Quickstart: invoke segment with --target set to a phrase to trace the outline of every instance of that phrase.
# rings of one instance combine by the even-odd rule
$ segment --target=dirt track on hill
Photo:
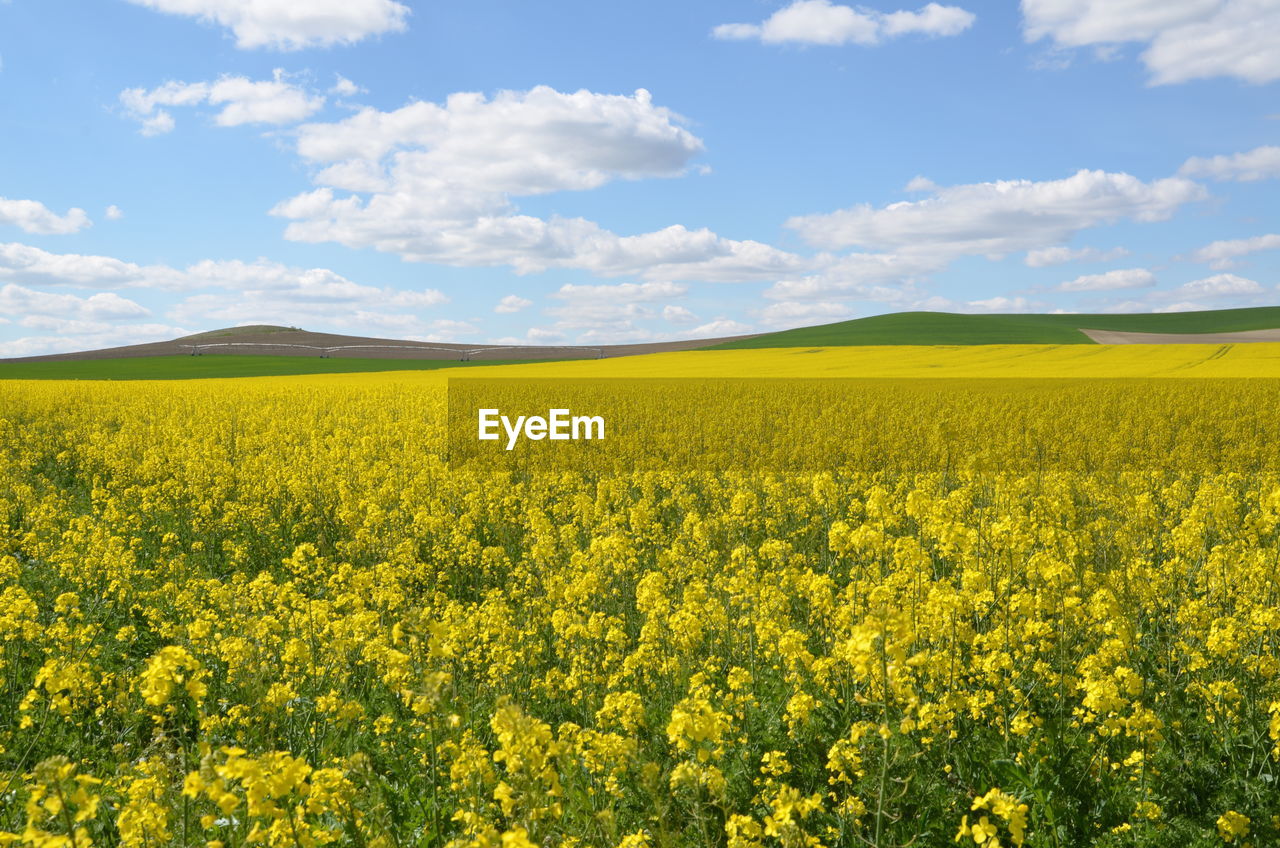
[[[192,354],[192,345],[199,346],[199,355],[273,355],[348,358],[434,360],[514,360],[604,358],[697,349],[753,335],[654,343],[590,346],[526,346],[440,343],[342,335],[281,328],[231,328],[166,341],[79,352],[1,359],[0,362],[52,362],[182,355]]]
[[[1270,329],[1247,331],[1216,333],[1176,334],[1131,332],[1082,329],[1080,331],[1099,344],[1117,345],[1122,344],[1216,344],[1280,342],[1280,329]]]

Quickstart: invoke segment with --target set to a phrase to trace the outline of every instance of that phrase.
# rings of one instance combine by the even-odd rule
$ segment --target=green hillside
[[[792,347],[822,347],[868,345],[967,345],[990,344],[1094,344],[1079,328],[1150,333],[1215,333],[1280,328],[1280,307],[1252,308],[1156,314],[1000,314],[978,315],[931,312],[902,312],[816,326],[800,328],[720,344],[707,349],[738,349]]]
[[[426,370],[483,365],[519,364],[508,360],[482,360],[478,361],[345,358],[294,357],[267,355],[212,355],[208,356],[169,356],[42,362],[0,363],[0,379],[118,380],[190,379],[390,371]]]

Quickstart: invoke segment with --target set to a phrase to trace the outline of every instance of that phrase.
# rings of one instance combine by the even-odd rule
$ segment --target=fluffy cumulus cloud
[[[607,285],[584,285],[564,284],[554,296],[561,300],[583,303],[593,303],[610,305],[653,302],[671,298],[681,297],[687,293],[686,286],[667,281],[660,282],[630,283]]]
[[[1064,292],[1090,292],[1119,290],[1150,287],[1155,285],[1156,279],[1153,273],[1147,269],[1139,268],[1117,269],[1098,274],[1084,275],[1060,284],[1057,289]]]
[[[852,317],[854,311],[847,303],[823,301],[808,302],[798,301],[782,301],[769,304],[758,313],[759,322],[774,329],[785,329],[802,326],[834,322]]]
[[[0,279],[31,285],[56,286],[102,287],[159,285],[172,270],[159,266],[142,266],[106,256],[51,252],[20,243],[0,243]]]
[[[171,81],[153,89],[133,88],[122,91],[118,97],[129,115],[140,123],[142,135],[159,135],[175,128],[175,120],[165,107],[190,106],[205,104],[221,107],[214,119],[217,125],[226,127],[250,124],[284,125],[300,122],[324,107],[324,96],[311,94],[301,87],[289,81],[281,69],[276,69],[271,80],[254,81],[242,76],[224,76],[212,83],[200,82],[191,83]]]
[[[164,265],[139,265],[108,256],[54,253],[20,243],[0,244],[0,281],[20,286],[153,289],[189,295],[171,313],[180,321],[204,327],[212,322],[269,321],[297,323],[287,316],[310,316],[333,324],[335,314],[352,326],[359,324],[352,317],[362,312],[367,316],[396,315],[430,309],[449,302],[444,294],[435,289],[408,290],[362,285],[324,268],[299,268],[261,259],[253,262],[205,260],[180,269]],[[87,299],[104,307],[117,303],[115,294],[101,293]]]
[[[834,4],[826,0],[796,0],[759,24],[731,23],[717,26],[711,31],[715,38],[729,40],[758,40],[767,44],[793,43],[797,44],[834,45],[856,44],[866,46],[876,45],[888,39],[910,34],[933,36],[954,36],[969,28],[976,17],[962,8],[931,3],[915,11],[896,11],[888,14],[860,7]]]
[[[1152,84],[1182,83],[1188,80],[1227,76],[1258,84],[1280,79],[1280,51],[1275,50],[1275,33],[1280,30],[1280,4],[1272,0],[1033,0],[1022,0],[1025,38],[1030,42],[1048,39],[1059,48],[1090,46],[1106,48],[1132,41],[1145,46],[1140,57],[1149,71]]]
[[[1170,289],[1150,290],[1142,297],[1115,302],[1094,311],[1113,313],[1156,312],[1174,312],[1239,307],[1250,305],[1266,305],[1275,291],[1252,279],[1229,273],[1223,273],[1191,281]]]
[[[750,325],[730,318],[719,317],[711,321],[693,328],[687,332],[687,337],[699,339],[713,338],[742,335],[750,333],[755,329]]]
[[[1280,234],[1267,234],[1243,239],[1215,241],[1193,252],[1190,257],[1193,261],[1209,263],[1214,269],[1224,269],[1232,266],[1239,257],[1265,250],[1280,249]]]
[[[144,307],[113,292],[100,292],[87,297],[80,297],[72,294],[43,292],[11,283],[0,286],[0,312],[13,316],[22,316],[22,324],[32,326],[26,319],[34,317],[99,321],[117,319],[145,317],[151,313]]]
[[[86,297],[67,293],[42,291],[13,283],[0,284],[0,312],[8,316],[21,331],[35,331],[35,334],[0,343],[0,356],[24,356],[52,352],[103,347],[135,341],[150,341],[166,337],[153,334],[167,328],[162,325],[136,323],[138,319],[147,317],[152,313],[141,304],[112,292],[98,292]]]
[[[352,81],[340,75],[336,75],[336,81],[334,85],[328,89],[328,93],[341,97],[350,97],[365,91],[365,90]]]
[[[973,313],[1025,313],[1038,310],[1041,306],[1021,296],[1010,297],[1006,296],[996,296],[991,298],[972,300],[965,303],[958,311]]]
[[[0,342],[0,357],[19,357],[105,348],[165,340],[188,334],[191,330],[175,325],[152,322],[121,324],[109,321],[34,315],[21,320],[18,325],[29,330],[36,330],[37,334]]]
[[[15,225],[27,233],[44,235],[65,234],[74,233],[92,225],[84,209],[72,208],[63,215],[57,214],[38,201],[24,199],[20,200],[0,197],[0,225]]]
[[[1218,180],[1228,180],[1246,182],[1276,178],[1280,178],[1280,146],[1261,146],[1250,151],[1229,155],[1219,155],[1211,157],[1193,157],[1187,160],[1180,169],[1180,173],[1187,176],[1205,176]]]
[[[366,108],[339,122],[307,124],[298,129],[297,151],[315,169],[317,188],[281,202],[271,212],[291,221],[284,233],[290,240],[333,243],[394,253],[407,260],[467,266],[510,266],[519,274],[555,268],[577,268],[605,276],[638,275],[647,279],[766,280],[802,269],[807,260],[758,242],[726,239],[710,231],[677,225],[638,235],[618,235],[582,218],[541,218],[520,214],[513,198],[596,188],[616,180],[674,177],[684,174],[704,146],[672,111],[654,104],[647,90],[619,96],[581,90],[570,94],[541,86],[525,92],[504,91],[490,99],[475,93],[452,94],[443,104],[417,102],[389,112]]]
[[[310,162],[324,166],[368,167],[370,177],[352,191],[368,190],[365,185],[383,187],[398,179],[406,187],[465,187],[477,193],[524,195],[594,188],[618,178],[671,177],[683,173],[691,158],[702,151],[703,143],[680,125],[683,119],[668,110],[654,105],[648,92],[642,89],[631,96],[598,94],[584,90],[566,94],[541,85],[527,92],[503,91],[491,99],[477,93],[454,93],[442,104],[418,101],[389,112],[366,108],[340,122],[309,124],[299,129],[298,152]],[[320,173],[320,182],[347,189],[336,170]]]
[[[254,262],[205,260],[189,266],[177,275],[169,287],[194,288],[223,288],[238,292],[259,293],[297,303],[339,304],[376,304],[409,308],[431,307],[448,302],[448,298],[436,289],[402,290],[358,284],[328,269],[319,268],[303,269],[261,259]]]
[[[180,322],[201,326],[255,323],[326,326],[358,334],[387,334],[410,339],[444,341],[453,333],[438,326],[440,319],[422,315],[449,301],[439,290],[400,290],[358,284],[326,269],[299,269],[260,260],[254,263],[208,261],[189,266],[182,274],[187,285],[223,291],[206,291],[188,296],[168,313]]]
[[[1169,218],[1181,205],[1207,197],[1203,187],[1186,178],[1174,177],[1145,182],[1129,174],[1082,170],[1069,178],[1047,181],[1012,180],[943,187],[924,200],[894,203],[880,208],[862,205],[830,213],[795,217],[786,222],[811,244],[830,249],[854,246],[914,252],[929,252],[946,256],[977,255],[995,256],[1061,244],[1083,229],[1120,220],[1157,221]]]
[[[1087,171],[1050,181],[1013,180],[944,187],[920,178],[909,188],[926,196],[877,208],[864,206],[795,218],[787,223],[819,250],[805,256],[756,241],[729,239],[708,229],[675,224],[652,232],[620,235],[583,218],[531,216],[520,211],[519,198],[560,192],[590,190],[618,180],[677,177],[688,173],[704,145],[675,114],[655,104],[646,91],[617,95],[539,87],[528,91],[454,95],[440,103],[416,102],[388,111],[366,107],[340,121],[307,123],[295,130],[297,154],[313,168],[314,188],[279,202],[271,213],[288,220],[284,234],[291,240],[377,249],[413,261],[463,266],[506,266],[521,274],[571,268],[603,277],[631,276],[647,282],[768,282],[770,301],[835,303],[862,298],[905,308],[919,301],[925,278],[965,255],[997,256],[1029,250],[1028,264],[1047,265],[1073,260],[1110,261],[1124,252],[1062,247],[1081,230],[1122,220],[1156,221],[1168,218],[1184,204],[1207,197],[1204,187],[1183,176],[1145,181],[1128,174]],[[634,333],[637,322],[659,315],[642,301],[628,300],[615,321],[616,332]],[[558,320],[569,320],[566,307],[556,306]],[[556,333],[581,329],[557,325]]]
[[[930,274],[944,269],[951,259],[936,254],[903,251],[880,253],[852,253],[836,257],[828,256],[813,273],[779,278],[765,293],[766,298],[779,301],[804,300],[864,299],[904,307],[913,303],[920,296],[916,285]]]
[[[1140,303],[1134,304],[1123,304],[1104,311],[1114,313],[1129,313],[1137,311],[1145,311],[1149,310],[1155,313],[1172,313],[1204,310],[1214,308],[1207,304],[1188,301],[1182,301],[1153,307],[1149,304]]]
[[[1128,255],[1128,250],[1122,247],[1105,250],[1090,247],[1078,248],[1069,248],[1062,245],[1028,251],[1023,261],[1029,267],[1046,267],[1081,261],[1100,262],[1114,260]]]
[[[191,295],[168,311],[169,316],[182,323],[202,327],[266,323],[331,328],[359,335],[393,335],[397,338],[424,340],[428,334],[437,335],[433,340],[445,341],[434,332],[437,320],[418,314],[416,305],[391,303],[374,297],[314,298],[295,292],[247,289],[243,291],[226,293],[214,292]]]
[[[409,6],[393,0],[231,0],[128,0],[133,3],[161,12],[198,18],[231,30],[241,49],[266,48],[286,50],[354,43],[374,35],[405,30],[410,11]]]
[[[663,307],[662,314],[662,318],[669,323],[679,325],[683,325],[696,324],[699,320],[698,316],[686,307],[672,304],[669,304]]]
[[[0,355],[18,356],[86,349],[159,340],[180,335],[179,325],[207,329],[216,325],[270,323],[322,327],[366,335],[389,334],[399,338],[442,341],[459,334],[474,335],[476,328],[434,315],[450,299],[436,289],[400,289],[359,284],[326,268],[299,268],[265,260],[205,260],[179,268],[166,265],[142,265],[107,256],[51,252],[18,243],[0,244],[0,313],[8,317],[7,323],[40,333],[0,344]],[[138,323],[153,313],[145,305],[106,289],[132,289],[166,304],[177,294],[178,302],[163,311],[175,324]],[[92,294],[71,293],[68,289],[95,290]]]
[[[652,334],[638,325],[637,321],[650,321],[659,317],[663,312],[657,306],[661,301],[680,298],[686,294],[688,287],[669,281],[607,285],[585,285],[565,284],[552,296],[563,304],[546,309],[546,313],[556,319],[555,330],[560,331],[586,331],[579,337],[586,342],[635,341],[652,338]]]
[[[1256,281],[1233,274],[1224,273],[1193,281],[1176,288],[1172,293],[1173,297],[1200,300],[1245,297],[1264,294],[1264,288]]]
[[[569,340],[583,344],[612,344],[685,338],[690,331],[672,332],[672,326],[686,326],[697,323],[697,316],[683,306],[669,302],[685,297],[688,287],[672,281],[649,281],[640,283],[602,284],[564,284],[552,296],[557,304],[544,310],[544,314],[554,319],[554,326],[537,328],[525,339],[505,339],[511,343],[547,344]],[[662,321],[668,326],[658,328]]]
[[[494,308],[494,313],[505,314],[510,314],[518,312],[532,305],[533,301],[513,294],[503,297]]]

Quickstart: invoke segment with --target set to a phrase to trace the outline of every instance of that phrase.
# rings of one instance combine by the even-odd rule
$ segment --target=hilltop
[[[729,340],[714,345],[710,349],[740,349],[794,347],[826,347],[860,345],[969,345],[992,344],[1204,343],[1263,341],[1280,341],[1280,306],[1173,313],[1119,314],[992,314],[982,315],[933,312],[900,312]],[[1247,333],[1253,337],[1216,338],[1211,335]],[[1145,338],[1134,334],[1150,334],[1160,336],[1188,336],[1192,338]],[[1271,338],[1259,333],[1263,331],[1276,331]]]

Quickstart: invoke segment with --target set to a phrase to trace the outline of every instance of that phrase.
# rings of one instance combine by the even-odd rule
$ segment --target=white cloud
[[[188,83],[171,81],[149,91],[142,88],[126,89],[120,93],[119,99],[131,116],[140,122],[142,135],[156,135],[171,131],[175,125],[172,115],[161,106],[192,106],[205,103],[223,107],[214,118],[216,125],[228,127],[249,124],[283,125],[302,121],[324,107],[324,96],[313,95],[287,80],[282,69],[275,69],[272,80],[252,81],[245,77],[225,75],[213,83],[200,82]]]
[[[340,74],[336,76],[336,82],[327,92],[340,97],[350,97],[365,91],[366,90]]]
[[[140,122],[140,134],[147,137],[164,134],[172,131],[177,125],[170,113],[161,109],[149,115],[137,117]]]
[[[968,29],[976,19],[975,15],[959,7],[942,5],[932,2],[914,12],[902,10],[886,14],[880,17],[881,29],[885,36],[894,37],[906,34],[920,34],[930,36],[955,36]]]
[[[577,330],[599,333],[610,332],[615,338],[631,337],[631,333],[638,328],[635,322],[653,320],[660,314],[651,307],[637,303],[622,303],[588,302],[548,308],[545,313],[556,319],[555,328],[561,330]]]
[[[668,281],[654,281],[639,284],[629,283],[606,285],[586,285],[564,284],[553,296],[559,299],[581,303],[595,303],[612,304],[649,302],[683,296],[687,291],[687,287]]]
[[[334,316],[362,309],[371,310],[392,307],[410,311],[443,305],[450,299],[435,289],[407,290],[358,284],[324,267],[303,269],[261,259],[254,262],[204,260],[180,269],[162,265],[143,266],[107,256],[52,253],[17,243],[0,244],[0,280],[47,286],[148,288],[196,294],[176,306],[176,313],[184,323],[207,324],[211,318],[236,321],[285,316],[292,311],[331,323]],[[212,290],[224,290],[231,294],[208,293]]]
[[[53,334],[46,337],[32,337],[1,347],[14,355],[62,350],[78,350],[149,340],[121,335],[126,328],[115,324],[150,315],[148,308],[108,290],[86,295],[42,291],[28,286],[68,286],[84,288],[129,287],[182,293],[184,297],[166,313],[175,323],[207,329],[217,325],[270,323],[335,329],[361,334],[389,331],[397,337],[442,339],[445,335],[463,333],[463,327],[425,314],[450,301],[442,292],[432,289],[402,289],[361,285],[325,268],[298,268],[262,259],[253,262],[206,260],[180,268],[163,265],[140,265],[105,256],[52,253],[20,244],[0,244],[0,313],[20,318],[20,325]],[[114,329],[89,325],[109,323]]]
[[[124,216],[124,212],[117,206],[113,204],[108,206],[105,211],[105,217],[109,220],[121,220]]]
[[[1280,178],[1280,146],[1261,146],[1250,151],[1229,155],[1218,155],[1210,158],[1192,157],[1181,166],[1179,173],[1188,176],[1207,176],[1217,180],[1231,180],[1244,182],[1275,178]]]
[[[45,329],[66,333],[66,335],[44,335],[25,337],[0,343],[0,357],[17,357],[95,349],[166,340],[192,332],[181,327],[155,323],[114,325],[108,322],[58,318],[46,320],[34,318],[23,322],[30,329]]]
[[[388,113],[367,107],[340,122],[308,124],[299,129],[298,152],[311,163],[330,164],[361,160],[371,165],[390,164],[402,188],[453,187],[479,192],[524,195],[594,188],[618,178],[671,177],[683,174],[691,158],[703,150],[702,142],[678,124],[683,120],[665,108],[653,106],[649,93],[641,88],[632,96],[598,94],[584,90],[564,94],[542,85],[527,92],[502,91],[490,100],[477,93],[450,94],[444,105],[418,101]],[[390,153],[397,153],[392,163],[381,161]]]
[[[11,316],[36,316],[98,321],[110,319],[135,318],[150,315],[149,311],[136,302],[123,298],[112,292],[100,292],[84,298],[69,294],[48,293],[10,283],[0,287],[0,311]]]
[[[1167,220],[1181,205],[1208,196],[1202,186],[1183,178],[1167,178],[1146,183],[1128,174],[1081,170],[1069,178],[1051,181],[1010,180],[953,186],[939,189],[933,196],[919,201],[893,203],[879,209],[861,205],[831,213],[794,217],[786,223],[812,244],[828,248],[853,246],[935,252],[951,256],[974,254],[996,255],[1060,244],[1082,229],[1126,218],[1142,221]]]
[[[908,192],[933,192],[940,187],[931,180],[923,176],[918,175],[914,177],[905,185],[904,190]]]
[[[214,318],[248,320],[255,315],[309,315],[330,323],[352,323],[339,316],[341,312],[363,309],[373,312],[390,306],[412,311],[446,304],[450,300],[439,290],[404,290],[358,284],[330,270],[321,268],[301,269],[263,260],[254,262],[205,260],[187,267],[169,286],[187,289],[223,288],[231,291],[226,295],[198,295],[187,300],[173,313],[185,321],[194,322],[199,310]]]
[[[289,240],[336,243],[394,253],[407,260],[467,266],[509,265],[519,274],[558,268],[582,269],[606,276],[632,274],[651,279],[701,279],[719,281],[771,279],[807,268],[807,260],[758,242],[725,239],[708,230],[675,225],[653,232],[623,237],[582,218],[539,218],[519,214],[512,197],[595,188],[614,180],[681,176],[704,145],[683,127],[679,116],[654,104],[647,90],[627,96],[578,91],[570,94],[539,86],[527,92],[502,92],[490,99],[475,93],[452,94],[443,105],[419,102],[388,112],[367,108],[339,122],[307,124],[299,129],[297,150],[304,159],[321,168],[313,179],[321,187],[281,202],[271,213],[291,220],[284,233]]]
[[[526,337],[529,343],[534,344],[550,344],[562,341],[566,338],[563,333],[557,330],[546,328],[531,327],[527,332]]]
[[[1151,311],[1155,313],[1172,313],[1194,311],[1199,311],[1213,308],[1212,306],[1200,303],[1188,302],[1178,302],[1153,308]],[[1125,311],[1133,311],[1131,310],[1122,310]]]
[[[0,225],[15,225],[27,233],[46,235],[75,233],[87,227],[92,223],[83,209],[71,207],[65,215],[58,215],[39,202],[32,200],[17,200],[0,197]]]
[[[394,329],[400,335],[407,336],[412,332],[425,332],[429,325],[416,311],[417,306],[403,306],[408,312],[386,312],[381,309],[390,304],[376,296],[360,296],[353,292],[344,297],[316,297],[305,291],[251,289],[232,293],[204,293],[191,295],[168,311],[170,317],[185,324],[206,327],[236,324],[269,324],[325,326],[359,332]]]
[[[170,81],[149,91],[142,88],[126,89],[119,94],[119,99],[131,116],[141,123],[141,134],[145,136],[160,135],[171,131],[176,126],[171,114],[159,106],[193,106],[206,100],[209,92],[209,83],[187,83]]]
[[[1232,274],[1218,274],[1189,282],[1168,290],[1150,290],[1140,299],[1132,299],[1114,304],[1100,311],[1111,313],[1150,312],[1176,312],[1220,308],[1238,307],[1253,304],[1261,305],[1267,303],[1272,291],[1254,280]]]
[[[1119,314],[1158,311],[1160,310],[1154,309],[1150,303],[1140,300],[1127,300],[1090,310],[1090,313],[1099,312],[1106,314]]]
[[[410,8],[393,0],[230,0],[129,0],[134,3],[165,13],[190,16],[228,28],[235,34],[237,46],[243,49],[266,48],[286,50],[354,43],[373,35],[405,30]]]
[[[697,315],[685,307],[677,305],[665,305],[662,311],[662,318],[669,323],[680,325],[691,324],[695,324],[699,319]]]
[[[1172,292],[1172,296],[1199,299],[1207,299],[1223,297],[1238,297],[1263,294],[1264,289],[1260,284],[1253,280],[1231,274],[1224,273],[1193,281],[1180,286]]]
[[[502,314],[516,313],[527,307],[532,305],[533,301],[513,294],[503,297],[495,307],[494,312]]]
[[[1148,45],[1141,56],[1153,84],[1179,83],[1195,79],[1228,76],[1258,84],[1280,79],[1280,51],[1275,50],[1275,34],[1280,27],[1280,4],[1270,0],[1071,0],[1022,0],[1025,39],[1030,43],[1047,37],[1061,48],[1136,42]]]
[[[811,302],[789,301],[780,301],[769,305],[758,313],[760,322],[768,326],[781,329],[827,323],[852,317],[854,313],[852,308],[844,303],[825,301]]]
[[[1065,292],[1079,292],[1106,291],[1150,287],[1155,285],[1156,279],[1150,270],[1139,268],[1117,269],[1098,274],[1084,275],[1057,285],[1057,290]]]
[[[572,332],[577,343],[596,344],[657,340],[664,337],[638,323],[662,320],[677,324],[697,323],[698,318],[683,306],[668,304],[658,308],[658,302],[684,297],[688,287],[671,281],[649,281],[651,282],[592,285],[565,284],[551,296],[562,303],[547,309],[545,313],[555,319],[554,327],[548,329],[562,339]]]
[[[1129,251],[1121,246],[1105,251],[1093,247],[1073,248],[1061,246],[1029,250],[1023,262],[1029,267],[1047,267],[1075,261],[1091,261],[1095,262],[1110,261],[1127,256]]]
[[[752,332],[753,327],[735,320],[724,318],[718,318],[712,321],[694,328],[687,332],[687,338],[712,338],[746,334]]]
[[[148,268],[105,256],[53,253],[19,243],[0,243],[0,279],[39,285],[66,285],[87,287],[156,285],[169,269],[156,266]]]
[[[657,318],[659,314],[653,307],[637,302],[613,302],[601,300],[572,301],[563,306],[547,308],[546,313],[556,319],[555,328],[559,330],[593,330],[598,332],[629,333],[636,329],[635,321],[647,321]]]
[[[111,323],[90,321],[39,315],[32,315],[21,319],[18,323],[22,328],[41,330],[78,335],[108,330],[112,327]]]
[[[1249,238],[1232,240],[1221,240],[1213,242],[1193,252],[1190,257],[1193,261],[1210,263],[1211,267],[1218,269],[1231,267],[1235,258],[1260,251],[1280,248],[1280,234],[1267,234]]]
[[[609,328],[591,329],[578,336],[575,343],[582,345],[605,345],[634,344],[660,340],[652,331],[644,328],[634,327],[629,329],[617,328]]]
[[[944,269],[951,260],[936,253],[903,252],[896,253],[854,253],[836,257],[829,257],[815,273],[778,279],[765,293],[766,298],[779,301],[842,298],[853,297],[887,303],[903,304],[915,297],[914,284],[926,275]]]
[[[210,87],[208,102],[215,105],[226,104],[214,121],[221,126],[235,126],[251,123],[278,125],[293,123],[303,120],[323,107],[326,98],[319,96],[311,96],[299,87],[285,81],[281,70],[277,69],[273,81],[251,81],[244,77],[224,77]]]
[[[997,296],[992,298],[968,301],[963,311],[970,312],[1005,313],[1026,313],[1034,310],[1037,306],[1021,296],[1013,297]]]
[[[477,329],[474,325],[468,322],[449,319],[436,319],[429,322],[427,335],[416,337],[417,341],[434,342],[455,342],[462,338],[475,336]]]
[[[959,7],[930,3],[917,11],[898,11],[887,14],[867,9],[834,4],[826,0],[796,0],[759,24],[733,23],[717,26],[711,31],[715,38],[727,40],[757,39],[766,44],[792,43],[826,45],[858,44],[866,46],[876,45],[887,39],[913,33],[935,36],[955,36],[970,27],[975,19],[973,14]]]

